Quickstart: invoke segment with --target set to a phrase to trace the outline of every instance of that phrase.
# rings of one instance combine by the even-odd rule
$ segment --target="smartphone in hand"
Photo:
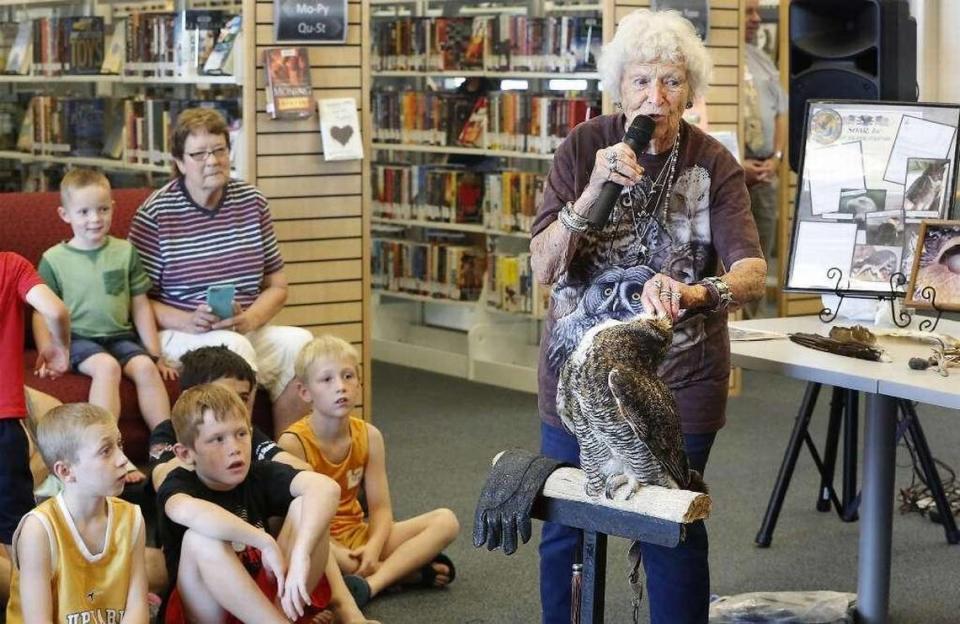
[[[234,284],[210,285],[207,290],[207,302],[213,313],[221,319],[226,319],[234,316],[234,311],[233,307],[235,292],[235,288]]]

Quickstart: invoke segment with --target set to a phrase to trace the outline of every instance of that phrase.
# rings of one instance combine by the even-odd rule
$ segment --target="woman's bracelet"
[[[582,234],[587,232],[590,228],[590,222],[584,217],[576,213],[572,208],[574,202],[568,201],[560,211],[558,218],[562,225],[572,232]]]
[[[698,283],[706,288],[710,297],[710,302],[706,308],[711,311],[726,310],[733,301],[733,297],[728,285],[720,277],[711,276],[703,279]]]

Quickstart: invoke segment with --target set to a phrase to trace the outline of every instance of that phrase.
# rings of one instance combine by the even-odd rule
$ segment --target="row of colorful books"
[[[596,70],[596,59],[601,44],[602,30],[599,18],[572,16],[552,17],[502,16],[458,17],[418,17],[395,19],[374,24],[372,66],[375,71],[407,70],[418,71],[445,71],[468,70],[557,72],[590,72]]]
[[[485,96],[476,96],[447,92],[385,91],[371,92],[372,113],[378,121],[372,139],[379,142],[508,150],[545,154],[550,154],[576,125],[601,113],[599,96],[573,97],[512,91],[492,92]]]
[[[372,203],[373,215],[380,218],[463,224],[481,224],[486,228],[507,232],[529,232],[538,207],[542,202],[545,175],[541,173],[511,170],[480,173],[450,166],[373,163],[372,168]]]
[[[482,247],[374,238],[371,256],[371,283],[374,288],[443,299],[462,301],[478,301],[482,292],[486,258],[485,251]]]
[[[550,289],[539,285],[534,278],[529,253],[509,254],[490,251],[487,258],[485,301],[488,306],[505,311],[531,314],[542,318],[545,314],[549,299]]]
[[[161,165],[169,163],[171,142],[171,130],[180,112],[188,108],[204,106],[218,109],[227,119],[232,136],[240,131],[240,101],[235,99],[209,100],[135,98],[88,98],[35,95],[26,103],[17,135],[16,149],[29,153],[42,153],[74,156],[110,158],[133,164],[150,164]],[[9,137],[2,141],[9,144]]]
[[[17,22],[0,23],[0,66],[7,74],[50,76],[77,74],[117,74],[158,77],[185,77],[203,75],[233,75],[234,70],[232,49],[241,27],[241,17],[221,11],[191,11],[170,13],[135,13],[106,25],[103,17],[45,17]]]

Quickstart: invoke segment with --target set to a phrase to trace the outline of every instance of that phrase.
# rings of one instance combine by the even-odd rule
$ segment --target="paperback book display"
[[[495,17],[416,17],[384,21],[373,26],[373,47],[372,66],[374,71],[408,70],[424,71],[477,70],[555,72],[594,72],[602,35],[599,18],[570,16],[554,17],[532,17],[504,15]]]
[[[274,119],[295,119],[311,117],[314,109],[314,101],[310,75],[310,64],[306,47],[287,47],[285,48],[268,48],[264,50],[264,65],[266,76],[266,111]]]
[[[373,137],[374,142],[498,149],[550,155],[576,125],[600,113],[600,100],[595,96],[572,98],[512,91],[492,92],[483,97],[449,92],[376,91],[371,94],[373,117],[378,120]]]
[[[447,166],[375,163],[372,170],[373,198],[373,215],[377,218],[465,224],[481,224],[489,230],[504,232],[529,232],[538,206],[542,201],[545,174],[511,170],[481,173]]]
[[[485,251],[479,247],[431,242],[419,242],[374,238],[371,259],[371,281],[374,288],[442,299],[462,301],[479,301],[482,290],[486,259]]]

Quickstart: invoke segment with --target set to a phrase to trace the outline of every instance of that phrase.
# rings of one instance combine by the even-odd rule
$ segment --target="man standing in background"
[[[758,31],[762,20],[759,9],[759,0],[746,0],[745,15],[745,36],[746,46],[743,84],[744,88],[745,156],[743,162],[746,184],[750,194],[752,211],[760,237],[761,248],[770,267],[777,266],[772,262],[775,246],[779,208],[778,195],[778,174],[787,134],[787,120],[788,100],[780,84],[779,71],[767,54],[756,45]],[[744,310],[747,317],[757,316],[758,303]]]

